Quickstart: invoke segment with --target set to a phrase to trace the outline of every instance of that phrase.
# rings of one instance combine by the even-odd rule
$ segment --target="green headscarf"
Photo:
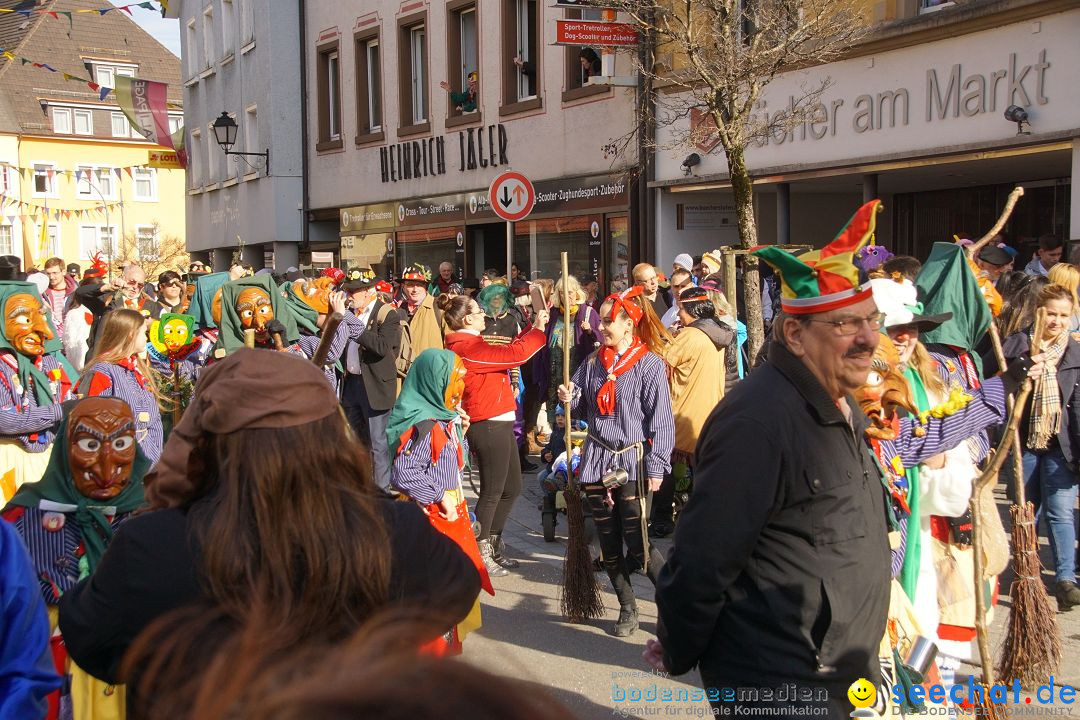
[[[285,331],[282,341],[288,344],[298,339],[299,334],[294,316],[273,279],[268,275],[246,277],[225,283],[222,287],[220,335],[214,349],[223,348],[230,353],[244,346],[243,326],[235,309],[236,300],[240,293],[249,288],[259,288],[266,292],[270,299],[275,319],[284,325]]]
[[[67,434],[69,411],[60,424],[51,451],[49,463],[41,479],[37,482],[23,484],[9,502],[8,507],[15,506],[38,508],[41,499],[76,506],[74,519],[80,530],[89,572],[93,573],[113,534],[111,526],[103,511],[104,507],[115,507],[117,514],[130,512],[145,504],[143,478],[150,468],[150,463],[137,445],[129,483],[119,495],[107,501],[99,501],[83,496],[75,487],[68,459],[69,449]]]
[[[416,424],[425,420],[450,421],[458,414],[445,406],[445,395],[457,357],[453,351],[429,348],[420,353],[411,366],[408,374],[402,385],[402,390],[390,414],[386,431],[391,461],[396,457],[402,435]]]
[[[286,303],[292,312],[298,328],[311,334],[319,334],[319,329],[317,324],[318,312],[298,298],[292,290],[293,281],[286,281],[279,287]]]
[[[212,318],[212,304],[213,298],[219,288],[229,281],[229,274],[224,272],[201,275],[195,279],[195,290],[187,313],[194,317],[199,328],[216,328],[217,324]]]
[[[10,350],[16,358],[19,378],[22,388],[31,387],[31,378],[36,401],[39,406],[47,406],[55,401],[51,388],[51,381],[45,372],[37,367],[31,359],[14,348],[3,330],[3,323],[0,321],[0,349]],[[78,379],[78,374],[62,353],[62,341],[51,316],[51,307],[42,301],[47,323],[54,337],[44,342],[45,353],[53,356],[60,364],[74,387]],[[0,281],[0,314],[12,295],[27,294],[36,299],[41,300],[41,294],[37,286],[32,283],[16,281]]]
[[[510,290],[507,286],[498,283],[494,283],[483,289],[477,294],[477,301],[488,317],[494,318],[509,311],[514,305],[514,300]],[[497,312],[492,307],[493,301],[499,298],[503,299],[501,307]]]
[[[920,339],[925,344],[940,344],[958,347],[968,351],[982,374],[980,356],[973,351],[989,328],[993,318],[973,272],[968,265],[964,248],[956,244],[939,242],[934,244],[930,255],[916,279],[915,283],[924,306],[923,314],[934,315],[949,312],[953,313],[952,319],[935,328],[922,333]]]

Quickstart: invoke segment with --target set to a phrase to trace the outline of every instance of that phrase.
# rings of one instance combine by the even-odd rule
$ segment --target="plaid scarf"
[[[1061,392],[1057,380],[1057,365],[1061,359],[1069,339],[1069,334],[1066,330],[1048,347],[1043,350],[1045,357],[1044,370],[1034,384],[1027,442],[1028,448],[1035,450],[1046,449],[1051,439],[1056,436],[1060,428],[1062,404]],[[1032,348],[1036,347],[1033,339]]]

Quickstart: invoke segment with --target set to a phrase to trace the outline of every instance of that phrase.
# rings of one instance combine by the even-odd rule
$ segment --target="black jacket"
[[[376,299],[363,333],[349,342],[357,342],[360,348],[361,374],[370,407],[376,411],[386,411],[393,407],[397,398],[398,384],[396,363],[401,343],[402,332],[398,310],[391,306],[384,322],[379,323],[378,318],[381,309],[385,304]],[[346,372],[346,380],[352,380]]]
[[[74,661],[91,675],[114,683],[121,659],[138,634],[155,619],[172,610],[195,603],[202,598],[198,579],[201,553],[189,527],[187,512],[170,508],[135,516],[118,529],[94,574],[61,596],[59,623],[67,649]],[[378,501],[387,523],[391,561],[389,602],[397,607],[405,603],[437,608],[459,621],[468,614],[480,590],[480,578],[469,557],[451,540],[434,529],[415,504],[384,500]]]
[[[828,688],[835,718],[850,713],[845,694],[849,685],[862,676],[874,682],[879,676],[877,650],[885,629],[890,592],[890,562],[884,486],[862,436],[868,421],[851,398],[852,425],[848,423],[809,369],[785,348],[774,343],[767,361],[727,394],[708,419],[696,448],[695,489],[676,528],[673,549],[657,581],[658,632],[669,671],[679,675],[698,665],[707,685],[718,681],[732,687],[778,687],[785,683]]]
[[[1056,375],[1063,402],[1060,427],[1057,438],[1062,453],[1068,463],[1076,463],[1080,458],[1080,342],[1070,337],[1063,354],[1057,365]],[[1009,362],[1028,353],[1030,349],[1030,339],[1027,332],[1020,332],[1009,336],[1003,343],[1003,354]],[[1026,443],[1031,405],[1030,401],[1025,408],[1021,420],[1021,438]]]

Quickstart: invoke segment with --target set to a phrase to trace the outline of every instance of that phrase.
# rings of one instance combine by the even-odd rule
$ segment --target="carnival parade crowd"
[[[829,717],[849,716],[848,688],[861,677],[878,684],[877,714],[916,713],[914,705],[888,706],[893,685],[953,684],[962,662],[976,660],[977,629],[994,608],[1011,549],[989,485],[978,483],[1021,386],[1033,388],[1019,421],[1023,489],[1044,522],[1054,562],[1051,592],[1060,611],[1080,604],[1076,575],[1076,516],[1080,430],[1080,266],[1063,262],[1061,241],[1044,237],[1023,271],[1012,269],[1018,251],[998,237],[969,253],[971,241],[937,242],[927,258],[896,256],[873,242],[878,200],[860,207],[834,240],[811,252],[760,247],[767,342],[756,358],[748,355],[746,324],[725,298],[719,251],[632,267],[633,284],[609,294],[590,276],[530,280],[516,265],[508,278],[491,271],[468,289],[457,283],[451,266],[411,265],[389,280],[364,267],[278,275],[236,263],[226,272],[209,272],[199,263],[149,282],[138,264],[114,271],[99,259],[86,272],[52,257],[38,274],[0,257],[0,489],[4,502],[0,527],[0,718],[571,717],[556,700],[452,659],[482,622],[482,597],[520,565],[502,539],[511,510],[536,470],[547,532],[565,512],[581,512],[596,535],[593,570],[606,576],[620,602],[614,636],[639,632],[632,574],[644,574],[656,588],[658,637],[642,640],[645,663],[676,675],[698,669],[704,687],[779,687],[789,683],[826,690]],[[908,656],[919,641],[936,649],[914,678]],[[651,540],[674,535],[666,558]],[[475,500],[464,492],[469,472],[478,478]],[[782,706],[759,698],[752,706],[765,712]]]

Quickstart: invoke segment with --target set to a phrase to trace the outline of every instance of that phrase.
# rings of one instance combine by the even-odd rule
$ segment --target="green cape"
[[[7,349],[13,353],[17,361],[19,379],[23,388],[30,387],[32,378],[36,401],[39,406],[47,406],[54,402],[50,380],[44,371],[37,368],[31,359],[14,348],[3,330],[3,324],[0,320],[0,349]],[[54,337],[44,343],[45,353],[54,356],[67,374],[73,388],[78,379],[78,374],[62,353],[62,341],[51,316],[51,309],[48,304],[42,301],[47,323]],[[18,294],[28,294],[41,301],[41,294],[36,285],[32,283],[16,281],[0,281],[0,314],[11,296]]]
[[[428,420],[450,421],[458,414],[445,406],[445,394],[457,356],[452,351],[430,348],[420,353],[414,361],[402,386],[401,392],[390,414],[386,431],[391,462],[396,457],[401,437],[407,431],[421,421]]]
[[[222,288],[220,335],[214,349],[224,348],[227,354],[244,347],[243,327],[237,313],[234,308],[238,295],[247,288],[259,288],[265,291],[270,298],[275,319],[285,326],[283,341],[286,345],[295,341],[300,337],[294,316],[273,279],[268,275],[246,277],[225,283]]]
[[[292,290],[292,281],[286,281],[279,287],[286,303],[292,312],[298,328],[311,334],[319,334],[317,323],[318,312],[298,298]]]
[[[981,366],[979,355],[973,351],[992,323],[992,315],[967,261],[964,248],[956,244],[939,242],[934,244],[930,255],[915,281],[923,306],[923,314],[934,315],[950,312],[954,315],[952,319],[933,329],[922,333],[920,339],[924,344],[938,344],[954,346],[968,351],[975,362]]]
[[[492,284],[480,291],[477,296],[477,301],[487,316],[493,318],[505,313],[514,307],[514,299],[509,288],[507,286],[499,284]],[[502,304],[500,308],[492,308],[493,301],[497,301],[501,296]]]
[[[99,501],[88,498],[79,493],[72,478],[68,457],[67,429],[69,412],[60,423],[51,451],[49,463],[41,479],[37,482],[23,484],[9,502],[8,507],[17,506],[37,508],[41,499],[77,506],[74,518],[79,527],[90,574],[94,571],[112,536],[112,528],[101,508],[115,506],[117,514],[131,512],[145,503],[143,478],[150,467],[150,463],[137,445],[129,483],[119,495],[107,501]]]
[[[905,468],[905,475],[908,482],[908,505],[910,512],[907,522],[906,546],[900,578],[901,585],[911,601],[914,602],[921,557],[921,537],[919,499],[920,487],[919,466]],[[921,378],[913,368],[909,367],[904,370],[904,375],[913,391],[913,398],[917,407],[920,412],[930,410],[930,404]]]
[[[216,328],[217,324],[212,318],[212,304],[213,298],[218,289],[228,282],[230,276],[226,271],[198,276],[196,280],[193,297],[187,312],[195,318],[198,328]]]

